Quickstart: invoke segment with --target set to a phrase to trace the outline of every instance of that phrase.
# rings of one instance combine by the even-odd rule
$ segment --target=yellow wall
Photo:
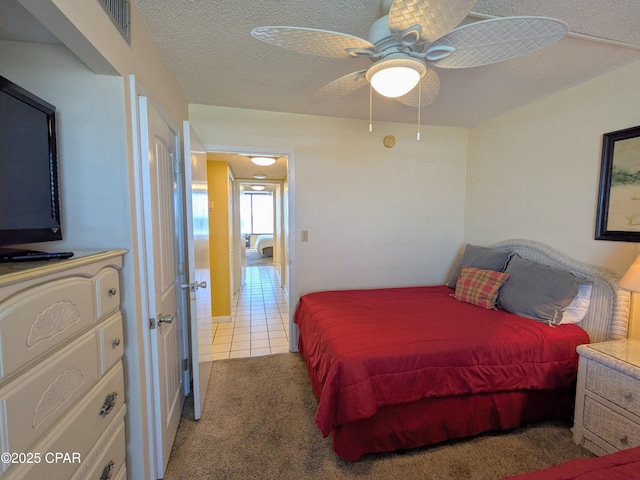
[[[211,279],[212,318],[230,316],[231,310],[229,240],[230,236],[229,227],[229,187],[228,166],[226,162],[208,160],[209,213],[210,251]]]

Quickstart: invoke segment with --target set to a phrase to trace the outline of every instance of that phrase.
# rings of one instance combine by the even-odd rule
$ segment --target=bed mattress
[[[294,318],[300,329],[299,349],[305,358],[314,390],[319,402],[315,420],[324,437],[330,435],[334,429],[375,416],[379,409],[433,399],[521,391],[567,389],[575,385],[578,359],[575,346],[590,342],[587,333],[577,325],[552,326],[514,315],[502,310],[488,310],[455,300],[448,286],[417,287],[321,292],[303,295]]]

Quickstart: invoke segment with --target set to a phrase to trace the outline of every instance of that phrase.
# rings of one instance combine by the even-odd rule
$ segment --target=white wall
[[[190,105],[189,117],[204,145],[224,145],[281,149],[294,152],[294,172],[290,179],[294,189],[295,215],[295,286],[298,294],[325,289],[412,285],[443,283],[462,239],[467,132],[463,129],[444,127],[422,127],[422,140],[416,142],[416,127],[412,125],[374,123],[374,132],[369,134],[367,122],[334,118],[275,113],[198,105]],[[396,135],[395,148],[387,149],[382,145],[384,135]],[[309,230],[309,243],[300,242],[300,230]]]
[[[582,261],[608,268],[621,276],[634,259],[636,252],[635,243],[594,241],[602,134],[640,124],[640,61],[627,66],[515,111],[488,121],[470,130],[465,210],[464,241],[482,245],[508,238],[526,238],[542,241]]]
[[[0,41],[0,74],[57,107],[57,128],[63,241],[35,245],[31,247],[52,251],[99,249],[132,249],[132,226],[130,213],[127,138],[125,122],[124,83],[121,77],[94,74],[64,46]],[[145,374],[138,366],[140,359],[138,355],[139,344],[136,333],[142,322],[138,322],[136,312],[139,301],[134,285],[136,274],[131,256],[126,255],[122,275],[122,309],[126,327],[125,360],[128,413],[126,418],[129,455],[127,461],[128,471],[143,472],[145,467],[144,428],[142,383]],[[134,478],[147,478],[144,473]]]
[[[63,214],[68,220],[68,247],[128,248],[123,273],[123,312],[125,323],[125,386],[127,394],[128,412],[126,417],[127,439],[127,470],[131,478],[151,478],[153,469],[153,439],[148,436],[151,423],[148,407],[151,403],[147,332],[148,311],[144,300],[145,283],[144,272],[139,268],[144,254],[140,240],[142,233],[138,230],[143,212],[136,209],[135,181],[136,155],[133,139],[137,126],[132,124],[132,110],[129,77],[135,75],[137,87],[165,114],[168,121],[179,127],[188,115],[187,103],[175,78],[171,75],[133,3],[131,11],[131,42],[127,43],[120,35],[98,1],[56,0],[17,0],[82,61],[96,72],[115,76],[107,77],[79,69],[77,60],[68,65],[63,62],[59,67],[47,61],[47,54],[22,55],[17,64],[32,68],[36,65],[44,83],[52,72],[56,78],[67,65],[71,68],[70,75],[82,77],[76,103],[67,101],[56,106],[77,111],[75,129],[83,134],[76,136],[66,127],[58,133],[65,143],[65,158],[73,158],[81,181],[73,187],[74,195],[63,194],[74,205],[63,204]],[[94,204],[92,215],[76,218],[71,206]],[[104,118],[100,118],[102,102],[108,103],[112,101]],[[112,186],[116,177],[119,181],[109,197],[105,191]],[[60,84],[60,95],[67,95],[70,89]],[[0,59],[0,69],[4,63],[4,54]],[[87,106],[88,116],[81,103]],[[56,104],[54,97],[49,102]],[[89,93],[94,88],[93,96]]]
[[[163,112],[175,125],[180,126],[187,116],[187,104],[176,79],[171,75],[160,54],[136,7],[135,2],[131,2],[130,22],[131,40],[128,44],[114,26],[111,20],[98,1],[56,0],[18,0],[21,4],[75,54],[93,70],[99,73],[119,74],[125,78],[130,74],[135,74],[139,85],[143,87],[147,96],[155,101]],[[124,103],[128,110],[128,103]]]
[[[131,233],[128,201],[128,185],[124,120],[123,81],[120,77],[93,74],[66,47],[59,45],[42,45],[18,42],[0,42],[0,74],[57,107],[57,125],[62,225],[64,241],[47,243],[44,249],[54,251],[101,248],[130,248]]]

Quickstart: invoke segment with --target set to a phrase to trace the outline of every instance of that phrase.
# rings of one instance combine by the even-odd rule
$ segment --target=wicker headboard
[[[578,277],[587,280],[593,284],[590,306],[586,316],[579,324],[589,335],[592,342],[627,338],[630,303],[630,293],[619,286],[618,278],[607,270],[577,261],[558,251],[539,242],[529,240],[515,239],[497,242],[491,247],[503,250],[516,252],[522,257],[533,261],[569,271]]]

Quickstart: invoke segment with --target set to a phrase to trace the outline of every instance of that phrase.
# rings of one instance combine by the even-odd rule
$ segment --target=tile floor
[[[232,322],[214,323],[212,327],[212,337],[211,360],[246,357],[282,353],[289,351],[289,316],[288,299],[285,291],[281,288],[273,266],[255,266],[246,268],[246,282],[243,288],[233,297],[231,314]]]

